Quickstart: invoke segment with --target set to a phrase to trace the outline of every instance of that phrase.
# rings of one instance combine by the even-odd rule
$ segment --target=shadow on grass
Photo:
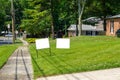
[[[67,71],[68,73],[72,73],[72,71],[64,66],[62,65],[63,64],[73,69],[74,67],[71,65],[65,62],[64,60],[63,60],[59,57],[55,53],[51,52],[51,53],[48,53],[49,51],[48,52],[42,51],[45,55],[43,55],[42,54],[40,55],[39,53],[38,58],[40,57],[42,58],[53,66],[54,69],[56,69],[57,71],[59,71],[60,74],[64,74],[65,71]],[[47,77],[46,74],[44,72],[39,66],[36,61],[34,57],[32,57],[33,61],[39,70],[40,73],[42,74],[43,77],[47,80],[46,76]],[[80,79],[72,74],[71,74],[72,77],[77,80],[79,80]],[[65,79],[69,80],[68,76],[64,75]],[[32,48],[34,48],[36,50],[36,48],[32,45]],[[49,58],[46,57],[46,55],[49,56]],[[54,55],[56,58],[53,58]],[[56,63],[59,65],[56,65]],[[51,54],[50,56],[49,54]],[[78,70],[78,69],[75,69]],[[49,58],[51,58],[49,59]],[[63,63],[61,64],[61,63]],[[64,70],[66,70],[64,71]],[[59,64],[58,63],[59,63]]]
[[[72,71],[61,64],[63,64],[73,69],[74,67],[71,65],[67,63],[63,60],[62,59],[54,55],[52,55],[55,56],[56,58],[53,58],[53,57],[48,55],[50,59],[47,58],[47,57],[40,55],[44,60],[46,60],[48,63],[50,63],[56,70],[58,70],[60,74],[64,74],[65,71],[67,71],[68,73],[72,73]],[[74,79],[79,80],[80,79],[72,74],[71,75]],[[64,75],[65,79],[69,80],[68,76]],[[48,53],[44,51],[45,54],[48,54]],[[59,65],[56,65],[56,62]],[[66,70],[64,71],[64,70]],[[59,63],[59,64],[58,63]],[[77,69],[76,69],[77,70]]]
[[[34,63],[37,68],[44,78],[45,77],[46,77],[45,73],[44,73],[43,69],[41,69],[39,65],[37,63],[34,57],[31,56]],[[47,78],[44,79],[47,80]]]

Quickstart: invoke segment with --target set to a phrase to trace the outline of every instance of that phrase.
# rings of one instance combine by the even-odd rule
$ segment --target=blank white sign
[[[56,48],[63,48],[67,49],[70,48],[70,39],[58,38],[56,42]]]
[[[50,48],[49,41],[49,39],[47,38],[43,38],[45,39],[38,39],[34,42],[36,42],[36,49],[39,49]]]

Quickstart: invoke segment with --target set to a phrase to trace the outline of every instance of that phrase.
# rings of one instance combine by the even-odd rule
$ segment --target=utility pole
[[[12,29],[13,39],[13,43],[15,43],[15,13],[14,9],[13,0],[11,0],[11,10],[12,22]]]

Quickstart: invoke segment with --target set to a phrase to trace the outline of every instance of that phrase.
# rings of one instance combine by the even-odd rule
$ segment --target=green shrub
[[[27,42],[30,43],[35,43],[36,38],[27,38]]]

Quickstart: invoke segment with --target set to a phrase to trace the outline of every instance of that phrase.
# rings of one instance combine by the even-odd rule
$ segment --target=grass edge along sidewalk
[[[21,45],[22,45],[20,41],[18,39],[15,44],[11,44],[1,45],[0,48],[0,69],[1,69],[3,65],[4,67],[4,65],[8,59],[17,48]]]
[[[30,44],[30,46],[29,46],[32,59],[34,70],[34,74],[35,78],[39,77],[55,75],[71,73],[81,72],[86,71],[98,70],[102,69],[106,69],[120,67],[120,48],[119,50],[120,44],[120,39],[115,37],[97,36],[83,36],[79,37],[75,37],[71,38],[71,48],[69,49],[56,49],[55,46],[56,41],[54,40],[50,41],[51,43],[51,49],[52,53],[55,53],[51,56],[49,56],[48,50],[50,49],[39,50],[39,56],[37,59],[36,55],[35,44]]]

